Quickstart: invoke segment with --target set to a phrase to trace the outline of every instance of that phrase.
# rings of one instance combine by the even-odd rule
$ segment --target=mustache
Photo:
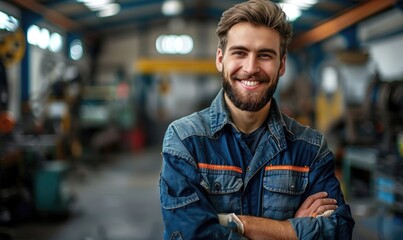
[[[260,82],[268,81],[268,79],[267,77],[260,74],[242,74],[240,73],[236,74],[230,75],[231,79],[240,81],[243,80],[259,81]]]

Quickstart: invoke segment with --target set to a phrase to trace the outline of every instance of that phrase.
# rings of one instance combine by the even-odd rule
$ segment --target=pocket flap
[[[213,173],[209,172],[210,173],[202,173],[203,180],[201,181],[201,185],[206,189],[208,193],[213,194],[224,194],[233,193],[239,191],[243,185],[243,182],[241,177],[236,175],[218,174]]]
[[[195,202],[199,200],[199,198],[196,192],[186,196],[172,196],[170,195],[168,190],[168,186],[165,181],[161,178],[160,181],[161,200],[161,204],[162,208],[167,209],[174,209],[178,208],[183,207],[191,203]]]
[[[308,183],[307,173],[302,173],[289,170],[285,170],[283,171],[267,171],[265,175],[263,185],[265,189],[272,192],[276,192],[294,195],[298,195],[302,194],[305,190]]]

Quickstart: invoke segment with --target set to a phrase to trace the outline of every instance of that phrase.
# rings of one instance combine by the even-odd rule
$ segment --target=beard
[[[277,75],[272,85],[266,87],[262,94],[255,92],[251,92],[244,96],[232,85],[231,86],[230,79],[224,75],[225,71],[223,70],[221,76],[223,83],[223,87],[224,91],[227,95],[231,102],[239,109],[245,111],[252,112],[256,112],[260,110],[270,102],[275,92],[279,79],[279,72]],[[271,82],[267,75],[261,76],[263,75],[259,75],[254,78],[260,82],[267,85]],[[233,81],[237,81],[244,78],[236,75],[229,76]]]

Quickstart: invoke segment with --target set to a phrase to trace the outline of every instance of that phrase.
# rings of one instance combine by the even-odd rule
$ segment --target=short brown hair
[[[280,56],[281,58],[286,54],[288,45],[292,37],[292,25],[287,21],[287,17],[279,5],[268,0],[252,0],[238,4],[227,10],[223,13],[215,33],[218,35],[219,39],[218,47],[225,51],[228,39],[227,36],[229,29],[237,23],[248,22],[257,25],[264,25],[278,32],[280,36]]]

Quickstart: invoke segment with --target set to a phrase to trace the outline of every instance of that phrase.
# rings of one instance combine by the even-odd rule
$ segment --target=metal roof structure
[[[113,34],[117,34],[130,31],[134,29],[145,29],[153,26],[165,24],[173,18],[179,18],[185,21],[197,21],[201,22],[210,21],[218,21],[224,11],[235,4],[243,2],[239,0],[179,0],[182,4],[183,8],[181,14],[174,16],[167,16],[162,13],[162,6],[166,0],[109,0],[119,5],[120,10],[117,15],[106,17],[99,17],[96,11],[93,11],[82,2],[86,0],[7,0],[7,2],[39,14],[51,22],[58,25],[68,32],[80,32],[90,36],[101,37]],[[321,40],[373,15],[393,7],[402,7],[402,0],[318,0],[317,3],[306,9],[302,10],[302,14],[296,20],[292,22],[294,30],[294,41],[292,46],[299,47]],[[275,0],[279,3],[287,1],[296,3],[296,0]]]

